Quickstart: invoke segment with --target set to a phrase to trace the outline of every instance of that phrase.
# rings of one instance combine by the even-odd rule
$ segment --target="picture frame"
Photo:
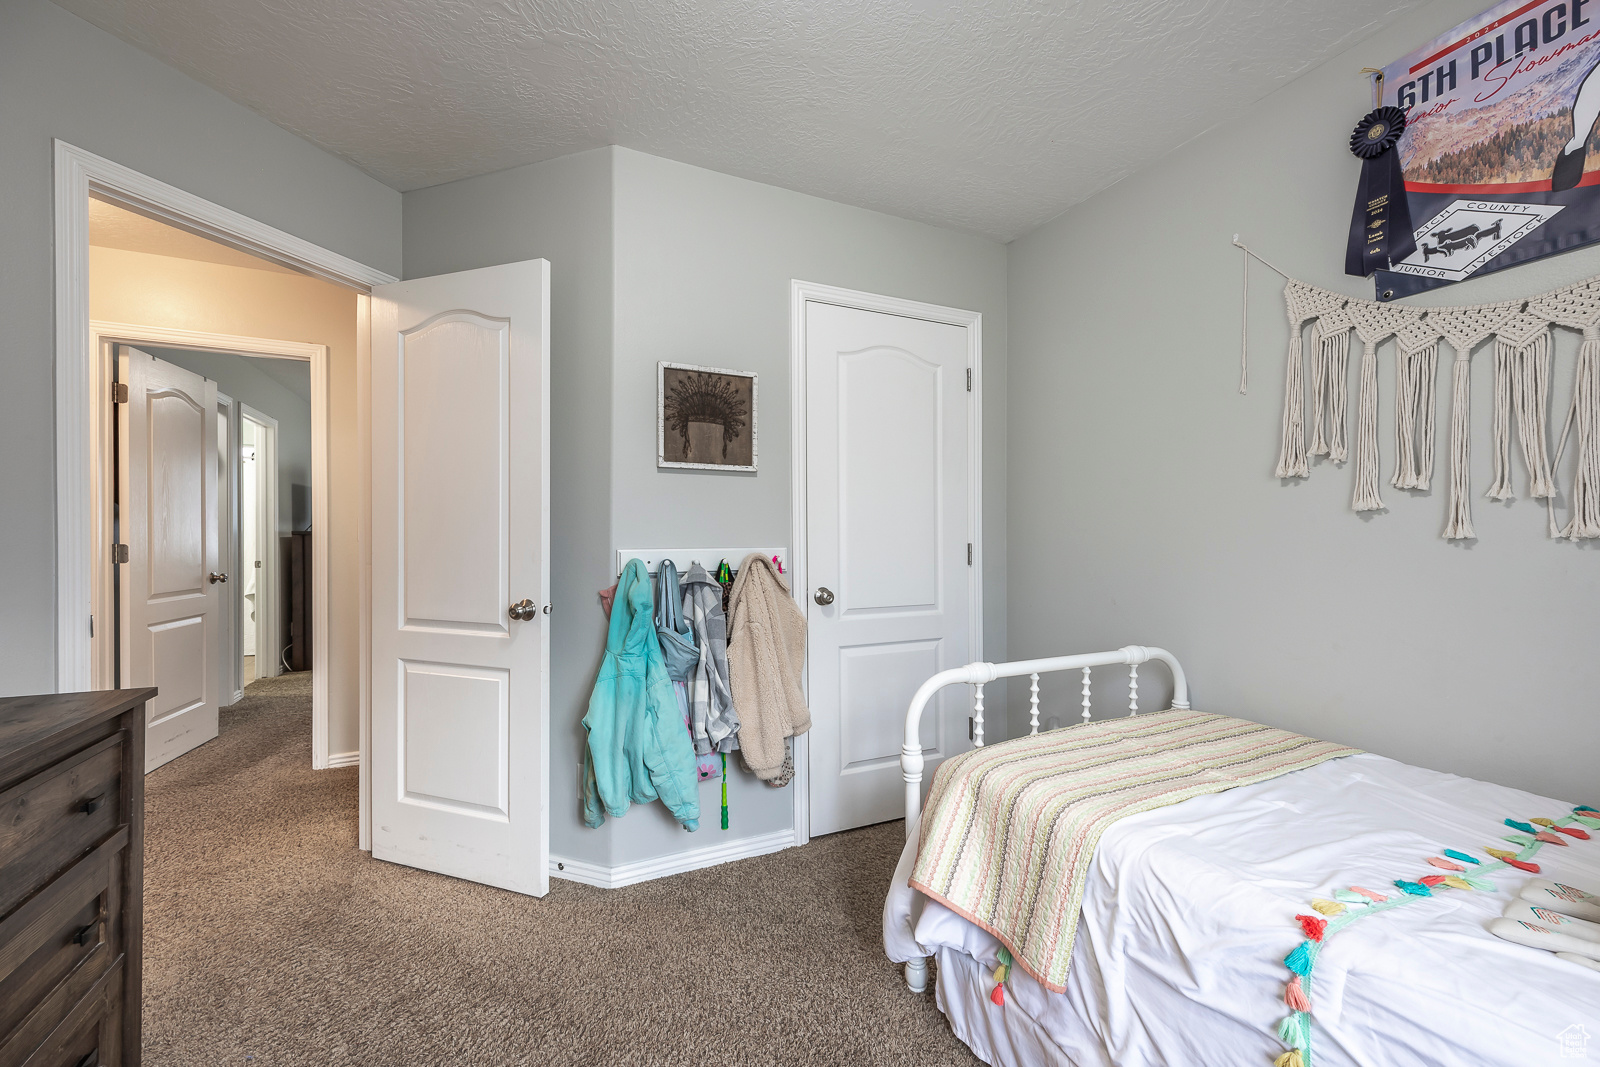
[[[657,375],[657,467],[756,472],[758,468],[757,433],[758,375],[754,372],[659,361]]]

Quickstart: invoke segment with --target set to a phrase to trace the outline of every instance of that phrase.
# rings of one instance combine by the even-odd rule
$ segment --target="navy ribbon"
[[[1364,117],[1350,137],[1350,149],[1363,163],[1350,228],[1345,267],[1346,274],[1367,277],[1378,269],[1387,269],[1415,252],[1416,247],[1399,154],[1395,147],[1406,125],[1406,113],[1398,107],[1386,106],[1374,110]]]

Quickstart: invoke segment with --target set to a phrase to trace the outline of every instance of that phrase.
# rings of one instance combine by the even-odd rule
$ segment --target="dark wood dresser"
[[[0,699],[0,1067],[131,1067],[140,1063],[142,933],[144,706],[157,690],[141,689]]]

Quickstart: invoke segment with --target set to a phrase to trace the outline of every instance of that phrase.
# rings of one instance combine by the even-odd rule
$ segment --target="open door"
[[[548,615],[549,611],[548,414],[549,263],[539,260],[378,286],[372,301],[372,849],[374,857],[537,896],[548,892]]]
[[[216,669],[222,599],[218,585],[227,580],[218,556],[217,390],[214,382],[134,348],[118,346],[118,378],[126,388],[126,402],[117,404],[119,486],[118,539],[128,552],[118,556],[122,687],[156,686],[160,692],[147,706],[146,772],[218,736],[219,682]]]

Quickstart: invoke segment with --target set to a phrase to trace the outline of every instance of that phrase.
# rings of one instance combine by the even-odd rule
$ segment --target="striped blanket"
[[[1119,818],[1271,778],[1358,751],[1226,716],[1187,710],[1171,710],[1094,722],[975,749],[946,760],[937,771],[922,817],[918,856],[910,884],[994,934],[1028,972],[1054,992],[1064,991],[1089,865],[1100,836]]]

